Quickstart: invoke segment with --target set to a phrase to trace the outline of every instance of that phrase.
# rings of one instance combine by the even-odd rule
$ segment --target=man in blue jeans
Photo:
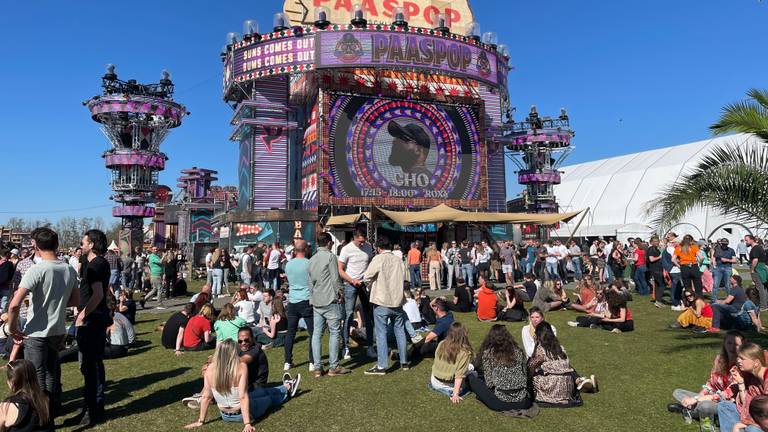
[[[404,274],[401,260],[392,253],[389,239],[385,236],[379,236],[376,245],[378,254],[374,257],[364,274],[364,280],[371,281],[370,301],[374,308],[373,313],[375,322],[377,365],[365,371],[365,375],[385,375],[388,368],[388,351],[387,333],[388,321],[392,320],[394,333],[398,348],[401,369],[406,370],[410,368],[407,358],[407,345],[404,323],[404,315],[402,306],[405,301],[403,288]]]
[[[715,264],[713,270],[713,285],[711,298],[713,303],[715,303],[717,299],[717,295],[721,282],[722,282],[728,295],[729,291],[730,278],[733,273],[732,266],[737,260],[736,252],[731,247],[730,249],[728,239],[723,238],[719,240],[719,246],[714,249]]]
[[[313,308],[315,330],[312,334],[311,349],[315,360],[314,376],[319,377],[323,376],[322,359],[321,361],[323,328],[326,323],[329,331],[329,367],[328,376],[335,376],[347,374],[351,371],[339,365],[339,344],[341,337],[341,329],[343,320],[341,300],[342,283],[338,269],[338,262],[336,257],[330,250],[333,244],[332,238],[327,232],[318,233],[317,240],[318,249],[309,261],[308,269],[310,296],[310,302]]]
[[[360,297],[361,306],[360,310],[364,321],[369,356],[373,357],[373,325],[362,280],[369,261],[373,253],[371,246],[366,241],[366,234],[358,229],[354,234],[352,241],[343,248],[338,258],[338,266],[339,274],[344,282],[344,305],[345,313],[342,331],[344,354],[344,359],[350,359],[349,346],[349,333],[358,297]]]
[[[474,265],[472,262],[472,255],[471,257],[472,248],[469,247],[469,243],[465,240],[461,242],[461,247],[459,250],[459,256],[461,264],[462,277],[464,280],[466,285],[471,288],[474,288]]]

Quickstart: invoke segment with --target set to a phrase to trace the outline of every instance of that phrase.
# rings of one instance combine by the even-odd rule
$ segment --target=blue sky
[[[13,216],[56,219],[62,216],[100,216],[111,221],[108,178],[101,155],[109,146],[81,102],[100,92],[100,78],[107,63],[116,63],[120,78],[156,83],[163,68],[170,70],[177,89],[176,98],[192,112],[183,126],[173,131],[162,147],[170,159],[160,181],[173,187],[180,170],[194,165],[219,170],[220,184],[236,184],[237,146],[228,140],[231,110],[221,99],[221,65],[218,54],[227,31],[241,31],[243,19],[256,18],[263,29],[271,26],[272,13],[283,9],[281,0],[265,0],[230,2],[188,1],[161,2],[31,1],[0,1],[0,96],[0,158],[4,184],[0,198],[0,224]],[[471,6],[484,31],[497,31],[501,43],[508,43],[515,68],[508,79],[512,104],[518,108],[517,118],[535,103],[543,114],[556,113],[561,106],[567,107],[577,134],[570,164],[704,139],[723,105],[740,99],[749,87],[768,87],[765,23],[768,18],[768,3],[755,0],[614,0],[556,0],[522,1],[475,0]],[[507,186],[511,198],[518,190],[511,175]],[[88,207],[80,211],[50,212]]]

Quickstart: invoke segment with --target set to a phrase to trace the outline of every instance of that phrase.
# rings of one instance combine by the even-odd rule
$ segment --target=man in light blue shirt
[[[313,310],[309,300],[310,296],[308,267],[310,261],[306,258],[307,244],[305,240],[298,239],[294,241],[293,258],[285,265],[285,273],[288,281],[289,289],[288,297],[289,301],[286,311],[288,328],[284,346],[284,370],[288,371],[293,367],[292,358],[292,350],[299,321],[302,317],[306,323],[310,341],[309,354],[309,371],[314,372],[314,364],[311,346],[311,341],[313,330]]]

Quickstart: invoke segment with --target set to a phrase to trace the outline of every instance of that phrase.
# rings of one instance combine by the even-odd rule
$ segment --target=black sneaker
[[[95,425],[99,423],[103,420],[103,413],[98,413],[92,414],[87,410],[83,410],[73,417],[65,420],[62,424],[62,426],[85,426],[90,427]]]
[[[142,309],[145,309],[145,300],[142,298],[139,302],[140,305]]]
[[[411,362],[401,363],[400,368],[402,370],[410,370],[411,366]]]
[[[386,375],[386,369],[382,368],[377,367],[379,366],[375,366],[365,371],[364,372],[365,375],[378,375],[383,376],[381,375]]]
[[[684,407],[679,403],[671,403],[667,404],[667,410],[671,413],[682,413],[684,409]]]

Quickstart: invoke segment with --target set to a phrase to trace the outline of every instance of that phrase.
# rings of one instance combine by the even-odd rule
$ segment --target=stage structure
[[[523,122],[516,122],[510,118],[508,122],[498,130],[495,141],[507,148],[507,155],[517,166],[518,183],[525,186],[521,204],[526,212],[535,213],[555,213],[559,211],[553,187],[561,182],[561,168],[564,161],[574,148],[571,144],[572,138],[576,135],[570,126],[570,121],[565,109],[561,109],[560,115],[556,118],[540,117],[535,106],[532,106],[528,115]],[[542,238],[546,235],[547,227],[522,226],[523,235]]]
[[[174,86],[167,71],[163,71],[161,80],[154,84],[140,84],[135,80],[124,81],[117,78],[114,65],[108,65],[106,74],[102,78],[103,93],[84,102],[90,111],[93,120],[101,124],[101,128],[113,147],[104,153],[105,166],[112,171],[111,184],[113,194],[110,198],[118,204],[112,210],[113,216],[122,218],[122,227],[120,235],[120,247],[125,251],[144,246],[143,219],[154,216],[159,172],[164,169],[167,156],[159,150],[161,144],[171,129],[181,125],[183,117],[189,114],[184,106],[172,100]]]
[[[318,6],[303,13],[301,23],[314,16],[312,24],[292,24],[284,13],[275,14],[272,30],[261,35],[254,21],[246,21],[242,37],[229,33],[222,57],[224,68],[224,99],[234,110],[231,139],[239,144],[239,206],[217,222],[232,227],[235,246],[274,240],[288,242],[297,237],[313,238],[317,226],[332,216],[370,211],[375,206],[394,210],[425,209],[442,203],[467,210],[506,211],[504,148],[493,137],[500,136],[505,113],[509,111],[507,84],[509,52],[492,31],[482,34],[476,22],[461,23],[466,32],[454,33],[450,21],[456,10],[439,10],[429,1],[415,1],[429,27],[411,25],[406,8],[398,7],[386,12],[388,22],[374,22],[371,17],[382,17],[360,5],[352,5],[341,20],[339,11]],[[467,224],[445,227],[428,226],[405,229],[389,224],[390,235],[407,242],[406,232],[449,240],[469,237]]]
[[[223,232],[213,226],[214,215],[237,208],[237,188],[233,186],[220,186],[212,185],[217,179],[217,171],[203,168],[193,167],[181,171],[181,176],[177,178],[179,190],[167,204],[158,207],[153,221],[155,245],[159,247],[180,248],[186,256],[190,257],[195,266],[199,265],[204,258],[206,249],[218,245],[219,239],[228,237],[226,226]]]

